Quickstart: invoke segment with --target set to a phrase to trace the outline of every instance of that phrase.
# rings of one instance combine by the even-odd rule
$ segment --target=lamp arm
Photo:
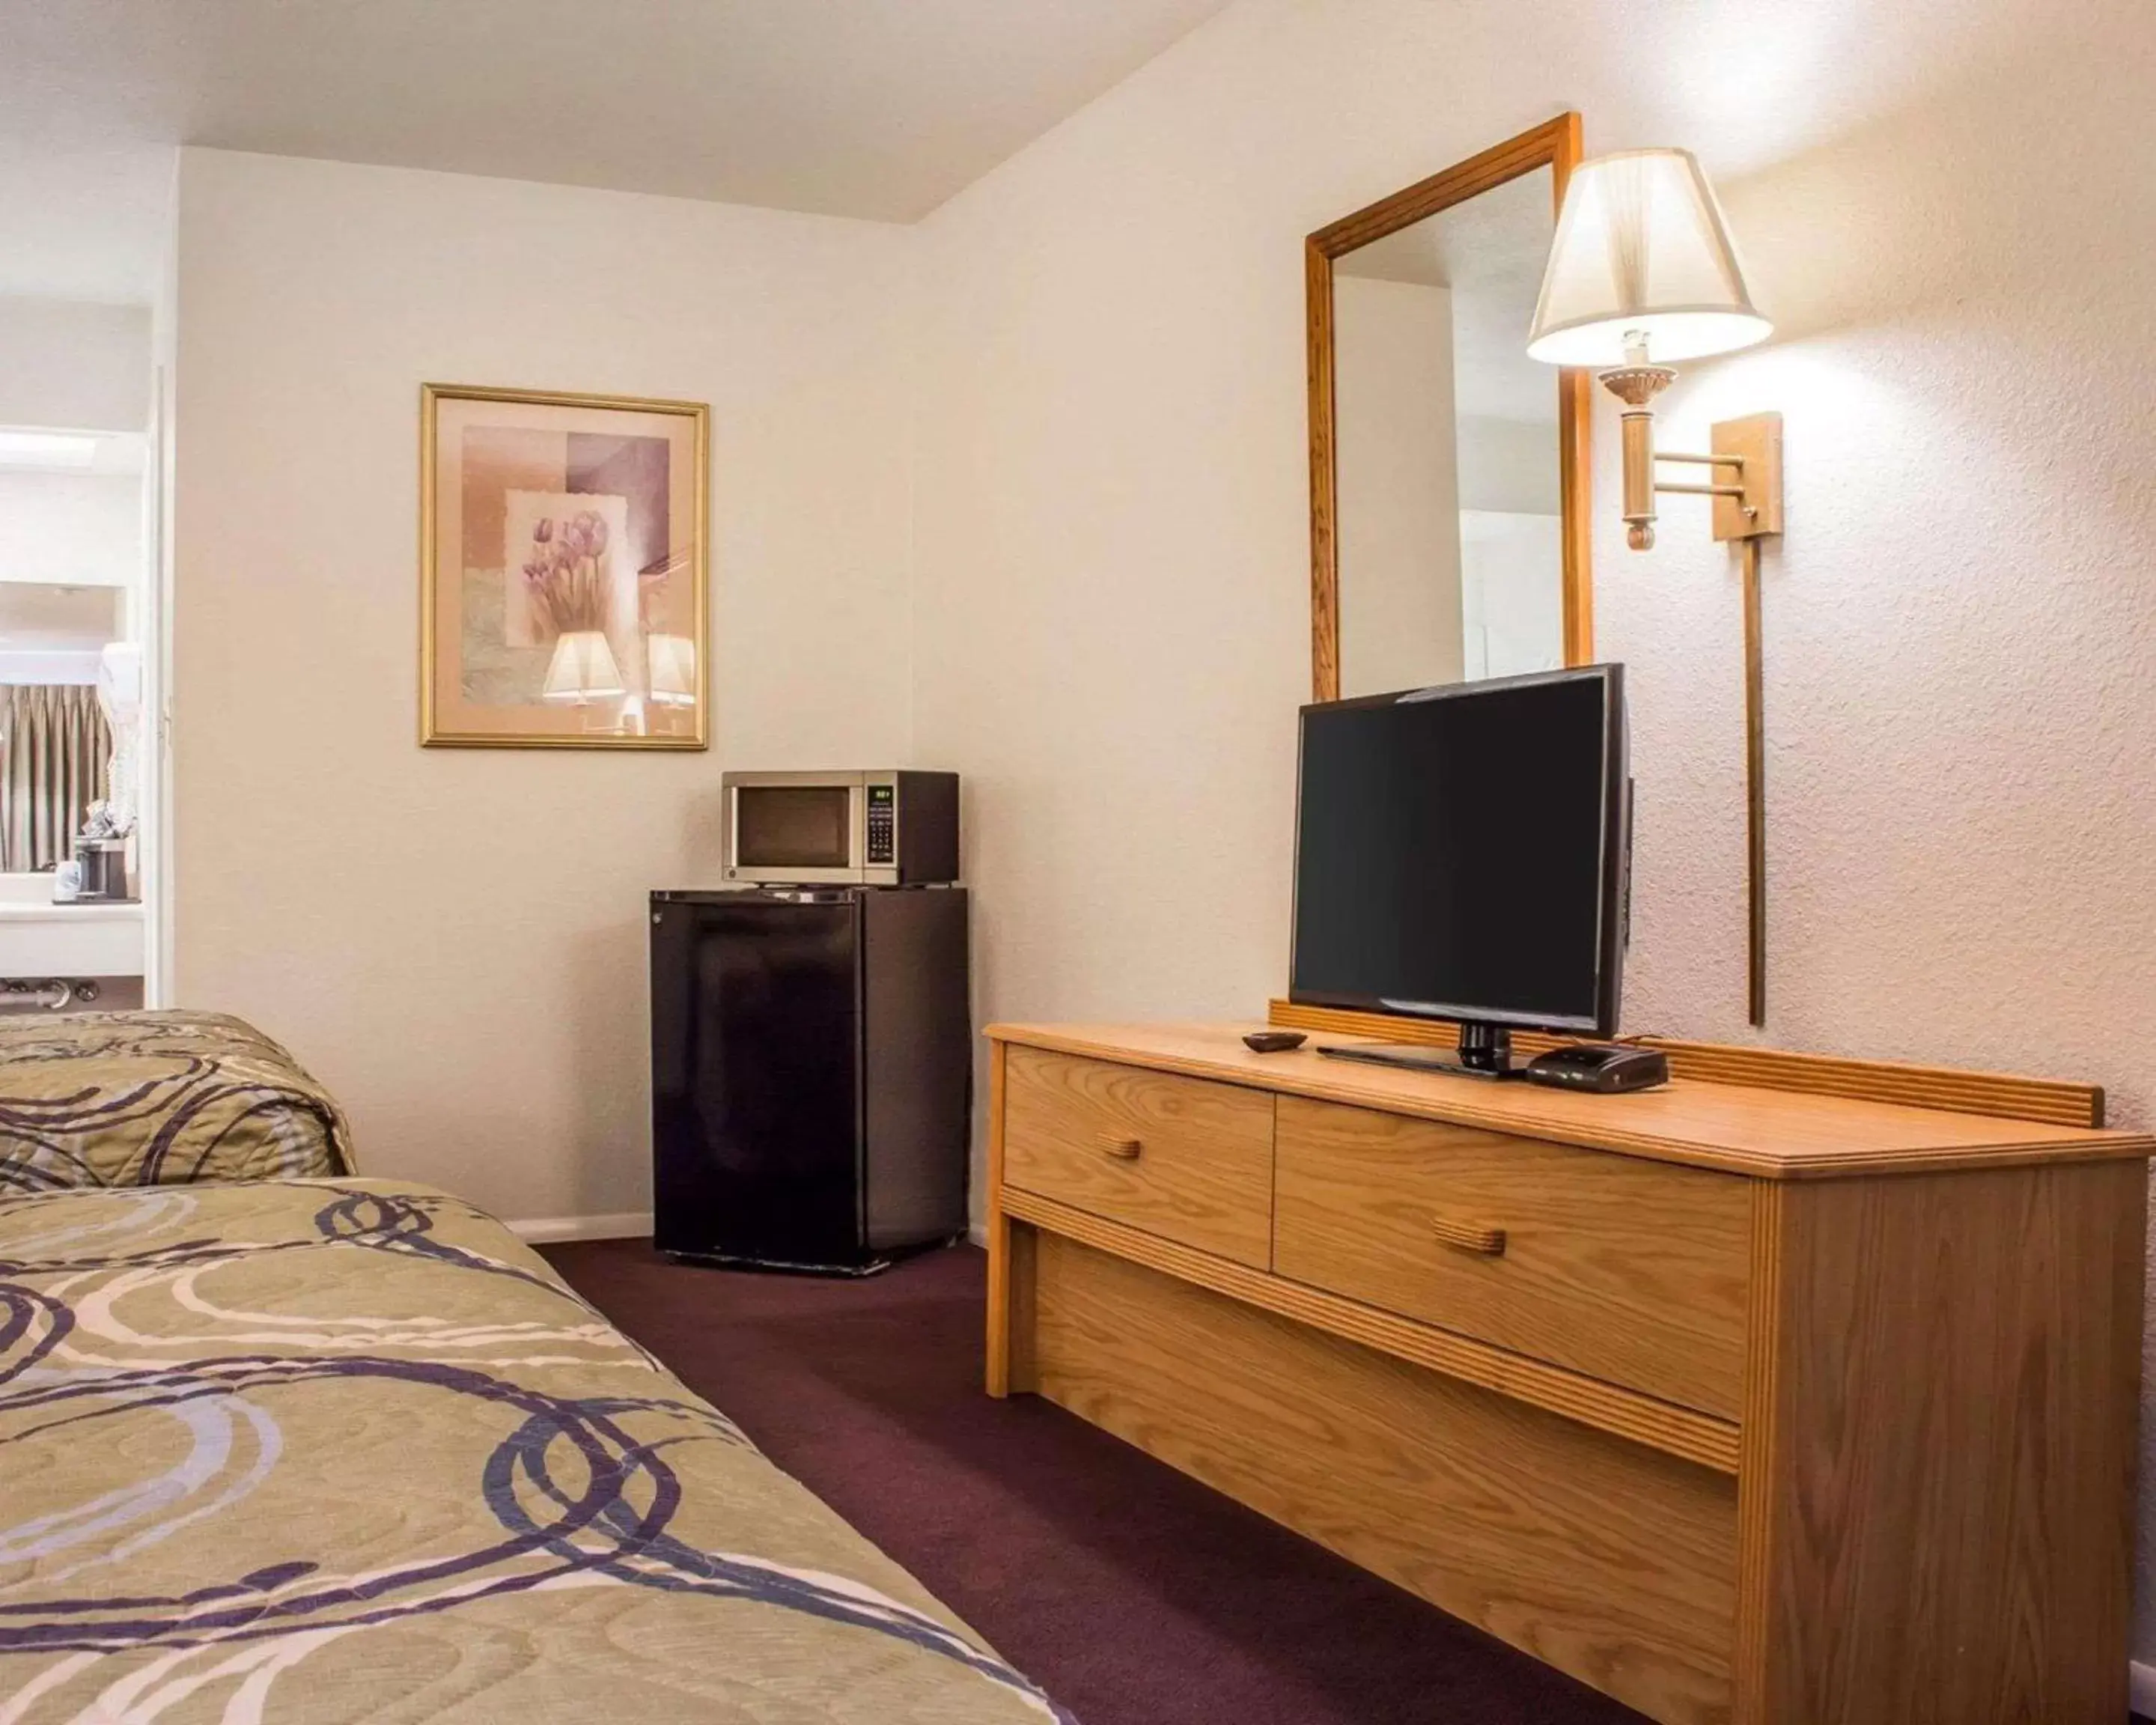
[[[1741,485],[1702,485],[1657,481],[1653,489],[1659,494],[1679,494],[1724,497],[1742,500],[1747,496],[1746,488]],[[1747,514],[1756,514],[1756,509],[1746,505]]]
[[[1600,382],[1625,404],[1620,422],[1623,476],[1623,517],[1627,526],[1628,545],[1636,552],[1653,547],[1656,520],[1652,399],[1676,379],[1675,371],[1645,362],[1644,341],[1629,352],[1631,363],[1599,373]]]
[[[1623,477],[1623,516],[1627,526],[1628,544],[1635,552],[1652,548],[1656,534],[1654,424],[1651,408],[1643,405],[1629,408],[1621,414]]]
[[[1718,536],[1746,537],[1757,531],[1779,531],[1779,465],[1752,469],[1744,454],[1660,451],[1655,447],[1652,401],[1677,375],[1672,369],[1649,364],[1639,355],[1632,363],[1599,373],[1600,382],[1626,404],[1620,416],[1624,517],[1630,548],[1637,551],[1651,548],[1655,542],[1656,494],[1691,495],[1731,500],[1744,523],[1733,534],[1718,529]],[[1658,479],[1655,465],[1666,460],[1733,471],[1735,483],[1696,484]],[[1765,522],[1765,490],[1771,486],[1776,493],[1771,525]]]

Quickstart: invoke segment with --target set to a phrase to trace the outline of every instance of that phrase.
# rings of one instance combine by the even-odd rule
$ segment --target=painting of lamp
[[[595,701],[623,697],[628,691],[604,632],[598,630],[573,630],[562,633],[557,642],[543,685],[542,698],[550,702],[585,706]]]
[[[687,707],[696,705],[697,685],[695,644],[686,636],[668,634],[653,634],[647,639],[649,699],[656,705]]]

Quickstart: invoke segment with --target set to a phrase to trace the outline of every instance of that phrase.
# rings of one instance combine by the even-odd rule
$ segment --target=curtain
[[[111,749],[111,737],[92,685],[10,685],[0,689],[0,872],[48,870],[72,855],[72,842],[83,827],[90,803],[103,795],[104,770]]]

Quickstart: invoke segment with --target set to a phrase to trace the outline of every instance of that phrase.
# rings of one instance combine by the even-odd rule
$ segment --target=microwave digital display
[[[844,786],[788,787],[743,785],[736,791],[736,861],[739,865],[763,870],[845,869],[852,863],[850,827],[850,792]]]
[[[886,783],[867,787],[866,843],[866,861],[870,867],[891,865],[895,861],[896,787]]]

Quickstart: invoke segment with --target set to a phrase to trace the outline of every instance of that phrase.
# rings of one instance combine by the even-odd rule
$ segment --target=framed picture
[[[422,743],[428,746],[704,749],[708,745],[707,506],[708,408],[701,403],[432,384],[422,387]]]

